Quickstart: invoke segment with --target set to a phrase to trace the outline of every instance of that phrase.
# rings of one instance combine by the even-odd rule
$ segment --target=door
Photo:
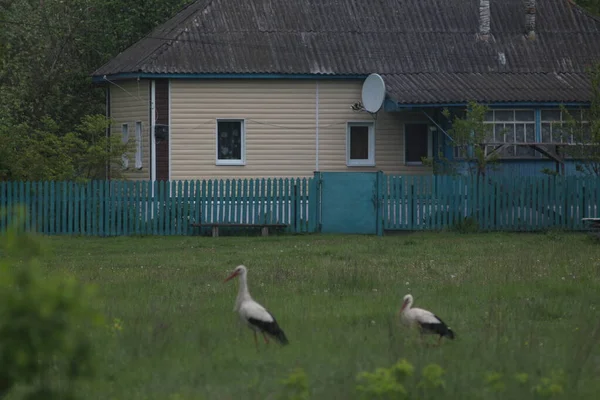
[[[169,83],[167,79],[157,79],[155,82],[155,120],[156,128],[155,135],[156,175],[155,179],[158,181],[169,181],[169,122]]]
[[[378,213],[378,172],[322,172],[321,177],[321,232],[328,233],[371,234],[378,233],[377,217]]]

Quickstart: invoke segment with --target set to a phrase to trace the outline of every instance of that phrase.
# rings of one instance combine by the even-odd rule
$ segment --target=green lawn
[[[478,234],[422,233],[382,237],[342,236],[225,237],[77,238],[48,238],[53,253],[44,266],[97,286],[100,306],[109,321],[121,319],[123,331],[112,341],[97,333],[101,372],[96,380],[85,387],[87,399],[278,399],[282,389],[281,381],[299,366],[307,373],[311,399],[357,399],[356,374],[390,366],[404,357],[419,370],[428,363],[437,363],[445,369],[446,399],[534,398],[529,388],[557,368],[566,372],[565,397],[572,399],[593,399],[600,391],[600,245],[584,234]],[[222,282],[237,264],[247,265],[250,294],[276,316],[291,344],[284,348],[273,343],[256,351],[250,329],[241,326],[233,310],[238,281]],[[394,320],[402,298],[409,291],[415,297],[415,306],[432,310],[453,328],[458,338],[439,347],[422,347]],[[487,372],[500,372],[507,383],[504,393],[484,388]],[[515,398],[515,373],[526,372],[532,380]]]

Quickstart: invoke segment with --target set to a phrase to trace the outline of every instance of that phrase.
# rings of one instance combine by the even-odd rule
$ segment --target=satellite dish
[[[385,96],[385,84],[382,77],[378,74],[372,73],[364,80],[362,88],[362,102],[365,109],[371,113],[376,113],[382,107]]]

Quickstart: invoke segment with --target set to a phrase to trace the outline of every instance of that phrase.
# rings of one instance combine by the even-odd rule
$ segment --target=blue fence
[[[199,229],[192,226],[196,223],[274,223],[287,225],[285,231],[299,233],[316,231],[316,213],[313,206],[318,202],[310,198],[314,179],[291,179],[201,180],[164,182],[130,181],[94,181],[83,184],[71,182],[0,182],[0,210],[5,210],[0,217],[0,230],[12,223],[14,206],[20,205],[26,209],[25,229],[46,234],[67,234],[101,236],[136,235],[187,235],[198,233]]]
[[[584,177],[492,177],[478,180],[466,177],[436,176],[401,176],[373,173],[379,183],[365,186],[365,182],[345,175],[342,185],[336,183],[343,175],[329,174],[324,182],[321,174],[316,173],[314,178],[197,180],[162,182],[134,181],[94,181],[86,183],[64,182],[0,182],[0,232],[13,222],[15,207],[22,206],[27,212],[23,223],[25,229],[51,235],[57,234],[103,236],[136,235],[194,235],[210,229],[193,227],[198,223],[284,224],[287,233],[303,233],[341,231],[349,233],[360,219],[373,218],[373,234],[382,230],[439,230],[449,228],[469,217],[481,230],[532,231],[553,228],[584,230],[588,228],[582,218],[600,218],[600,178]],[[320,214],[329,209],[328,215]]]
[[[600,218],[600,177],[557,177],[553,176],[537,177],[495,177],[478,179],[469,177],[437,176],[387,176],[384,180],[382,197],[384,230],[435,230],[449,227],[468,217],[478,224],[480,230],[491,231],[503,230],[510,231],[533,231],[551,228],[560,228],[570,230],[587,230],[588,226],[582,218]]]

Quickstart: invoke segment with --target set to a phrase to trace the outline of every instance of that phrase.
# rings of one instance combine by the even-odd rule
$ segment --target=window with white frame
[[[489,141],[495,143],[537,143],[536,136],[535,110],[531,109],[511,109],[509,110],[503,109],[492,110],[487,112],[485,118],[485,123],[492,125]],[[530,158],[539,156],[537,152],[532,148],[528,146],[518,146],[514,145],[505,147],[497,154],[502,158]],[[488,146],[487,152],[489,153],[499,145]]]
[[[129,137],[128,124],[124,123],[123,125],[122,123],[122,143],[127,145]],[[128,169],[129,165],[129,158],[127,153],[122,154],[122,165],[123,169]]]
[[[488,154],[503,143],[509,144],[514,143],[568,144],[573,143],[575,139],[572,132],[568,132],[571,126],[567,126],[568,116],[559,109],[547,109],[537,110],[540,114],[540,124],[539,129],[541,133],[540,137],[536,137],[536,110],[530,109],[497,109],[486,112],[485,123],[491,125],[491,132],[487,142],[495,144],[486,146]],[[544,156],[531,147],[514,145],[505,147],[497,154],[502,158],[538,158]],[[584,110],[579,109],[566,109],[575,122],[575,129],[585,129],[583,139],[586,140],[585,134],[589,134],[589,125],[585,118]],[[454,154],[456,158],[464,157],[465,148],[454,147]]]
[[[217,119],[216,140],[216,165],[245,165],[245,124],[244,120],[236,119]]]
[[[429,128],[429,124],[425,123],[408,123],[404,125],[405,131],[405,165],[422,165],[422,158],[432,157],[433,152],[433,146],[432,142],[433,136]]]
[[[135,156],[135,168],[139,170],[140,169],[142,168],[142,122],[137,120],[135,128],[136,151]]]
[[[569,132],[570,128],[580,129],[578,128],[589,128],[589,125],[585,118],[583,110],[577,109],[566,109],[567,113],[566,113],[559,109],[541,110],[541,142],[545,144],[555,144],[559,143],[572,144],[579,138],[573,135],[573,132]],[[568,126],[569,116],[575,121],[575,126]]]
[[[347,125],[346,152],[346,160],[347,166],[375,166],[375,141],[374,122],[349,122]]]

